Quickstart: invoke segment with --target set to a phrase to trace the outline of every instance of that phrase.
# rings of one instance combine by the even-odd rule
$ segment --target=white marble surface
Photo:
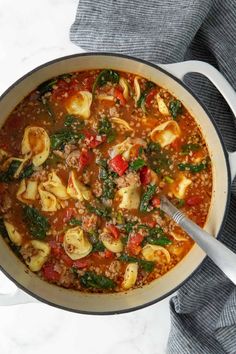
[[[115,316],[88,316],[71,313],[57,309],[41,303],[36,303],[12,306],[0,306],[0,354],[44,354],[72,352],[88,354],[164,354],[170,327],[169,311],[168,307],[169,298],[148,308],[132,313]],[[56,57],[82,51],[69,42],[69,29],[74,18],[78,0],[0,0],[0,93],[4,91],[7,87],[26,72],[43,63]],[[15,292],[15,286],[4,276],[0,273],[0,293]]]

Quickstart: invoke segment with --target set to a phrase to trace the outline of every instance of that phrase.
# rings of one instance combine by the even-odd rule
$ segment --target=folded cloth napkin
[[[74,43],[88,51],[105,51],[129,54],[141,58],[157,63],[166,63],[194,59],[206,61],[213,65],[222,72],[234,88],[236,88],[236,0],[95,0],[80,0],[75,22],[71,28],[70,38]],[[179,354],[236,353],[236,288],[208,258],[199,269],[186,283],[170,301],[171,320],[172,324],[168,342],[168,353]],[[235,121],[225,101],[219,93],[207,79],[197,74],[192,74],[187,77],[187,83],[207,107],[222,133],[226,145],[229,150],[236,150]],[[229,215],[224,229],[220,237],[221,241],[236,252],[236,191],[233,185]]]

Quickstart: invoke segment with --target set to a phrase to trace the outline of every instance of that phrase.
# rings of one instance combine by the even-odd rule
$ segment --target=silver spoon
[[[205,231],[195,223],[188,218],[180,211],[163,195],[160,196],[161,201],[160,208],[168,215],[189,234],[189,235],[204,251],[212,260],[224,273],[236,286],[236,254],[235,254],[223,244],[211,235]]]

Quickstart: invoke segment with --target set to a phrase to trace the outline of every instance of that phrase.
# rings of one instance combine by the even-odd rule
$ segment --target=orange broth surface
[[[168,196],[170,200],[200,226],[204,226],[210,205],[212,189],[212,171],[208,150],[198,125],[180,101],[155,83],[129,73],[112,71],[104,69],[65,74],[48,81],[29,94],[14,110],[7,119],[0,131],[0,232],[15,252],[30,269],[43,279],[63,287],[92,292],[117,292],[140,287],[162,276],[177,264],[191,249],[193,242],[173,221],[160,210],[160,192]]]

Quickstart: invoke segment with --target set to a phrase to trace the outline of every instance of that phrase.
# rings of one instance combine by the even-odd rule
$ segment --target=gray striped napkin
[[[230,0],[102,0],[80,0],[75,22],[71,28],[70,39],[76,44],[88,51],[108,51],[128,54],[157,63],[166,63],[194,59],[206,61],[210,63],[223,73],[234,88],[236,88],[236,0]],[[178,291],[177,295],[170,300],[170,308],[172,325],[168,343],[168,353],[214,354],[229,353],[236,353],[236,288],[208,258],[201,267],[189,281]],[[207,107],[218,125],[228,149],[236,150],[236,138],[235,121],[227,105],[222,97],[209,81],[200,75],[194,74],[187,77],[187,83]],[[230,208],[225,228],[220,238],[227,246],[236,252],[236,189],[233,185]]]

